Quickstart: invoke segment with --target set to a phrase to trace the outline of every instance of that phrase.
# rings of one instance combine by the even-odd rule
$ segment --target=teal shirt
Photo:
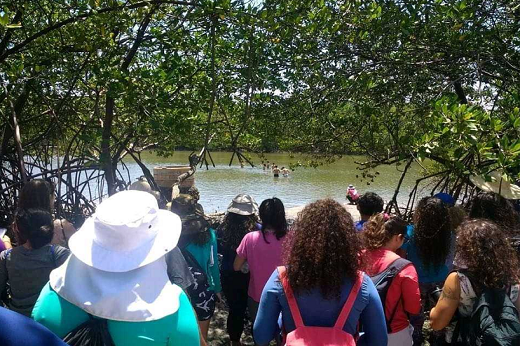
[[[180,305],[176,313],[155,321],[139,322],[125,322],[108,320],[108,328],[111,336],[116,346],[154,346],[158,345],[167,346],[181,345],[192,346],[199,346],[200,344],[198,324],[189,300],[183,291],[179,297]],[[81,324],[85,322],[90,318],[86,312],[62,298],[47,283],[40,294],[32,313],[33,319],[42,324],[61,338]]]
[[[195,259],[201,267],[201,268],[208,279],[210,285],[209,289],[217,293],[222,291],[220,279],[220,275],[218,262],[217,243],[217,238],[214,230],[210,228],[209,231],[211,235],[210,241],[203,245],[197,245],[193,243],[188,244],[185,248]]]

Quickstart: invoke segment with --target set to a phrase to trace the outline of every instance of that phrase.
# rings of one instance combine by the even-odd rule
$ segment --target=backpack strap
[[[344,305],[334,326],[334,328],[339,329],[343,329],[344,326],[348,318],[359,292],[363,280],[363,276],[364,276],[362,272],[358,272],[355,281],[347,299]]]
[[[296,329],[304,326],[303,320],[291,287],[287,279],[286,266],[280,266],[276,269],[278,269],[279,277],[282,284],[282,287],[286,296],[291,313],[292,316],[295,323]]]
[[[392,262],[387,269],[388,270],[392,273],[393,273],[392,281],[403,269],[411,264],[412,263],[408,260],[403,258],[399,258]],[[387,328],[390,333],[391,331],[390,325],[394,318],[400,304],[401,304],[402,300],[402,293],[399,299],[393,309],[389,318],[386,322],[387,322]],[[388,288],[389,290],[392,283],[391,281]],[[387,304],[383,301],[383,305]]]

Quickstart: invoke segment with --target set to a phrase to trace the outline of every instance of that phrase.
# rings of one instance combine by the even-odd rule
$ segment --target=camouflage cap
[[[206,230],[209,226],[209,222],[205,218],[203,209],[201,205],[197,203],[193,197],[187,194],[179,194],[176,198],[172,199],[170,210],[181,218],[183,226],[182,229],[182,233],[187,234],[202,232]]]

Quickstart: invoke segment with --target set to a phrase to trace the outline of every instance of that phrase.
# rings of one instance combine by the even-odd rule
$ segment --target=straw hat
[[[151,194],[141,191],[122,191],[106,199],[98,206],[96,211],[70,239],[69,244],[72,254],[63,265],[50,273],[50,284],[54,291],[66,300],[93,315],[107,319],[122,321],[149,321],[156,320],[175,313],[179,307],[179,299],[182,289],[171,283],[168,277],[165,255],[176,247],[181,231],[181,222],[178,216],[168,211],[159,210],[156,199]]]
[[[520,188],[518,185],[512,184],[505,178],[503,177],[502,172],[498,171],[494,171],[489,174],[491,181],[486,181],[483,176],[471,176],[470,179],[473,184],[482,190],[488,192],[493,192],[499,194],[507,199],[516,200],[520,199]]]
[[[258,213],[258,206],[254,199],[250,196],[246,194],[240,194],[234,197],[227,210],[229,213],[233,213],[246,216],[256,214]]]

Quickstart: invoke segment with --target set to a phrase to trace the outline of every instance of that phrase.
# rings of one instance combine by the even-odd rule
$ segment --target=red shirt
[[[411,264],[402,269],[393,280],[387,292],[386,302],[383,303],[387,320],[389,319],[396,305],[399,304],[390,326],[393,334],[409,327],[409,321],[407,313],[413,315],[419,314],[421,307],[420,291],[418,281],[418,276],[414,266]],[[366,272],[368,275],[373,276],[382,272],[393,262],[400,257],[397,254],[389,250],[383,249],[366,250],[368,264]]]

